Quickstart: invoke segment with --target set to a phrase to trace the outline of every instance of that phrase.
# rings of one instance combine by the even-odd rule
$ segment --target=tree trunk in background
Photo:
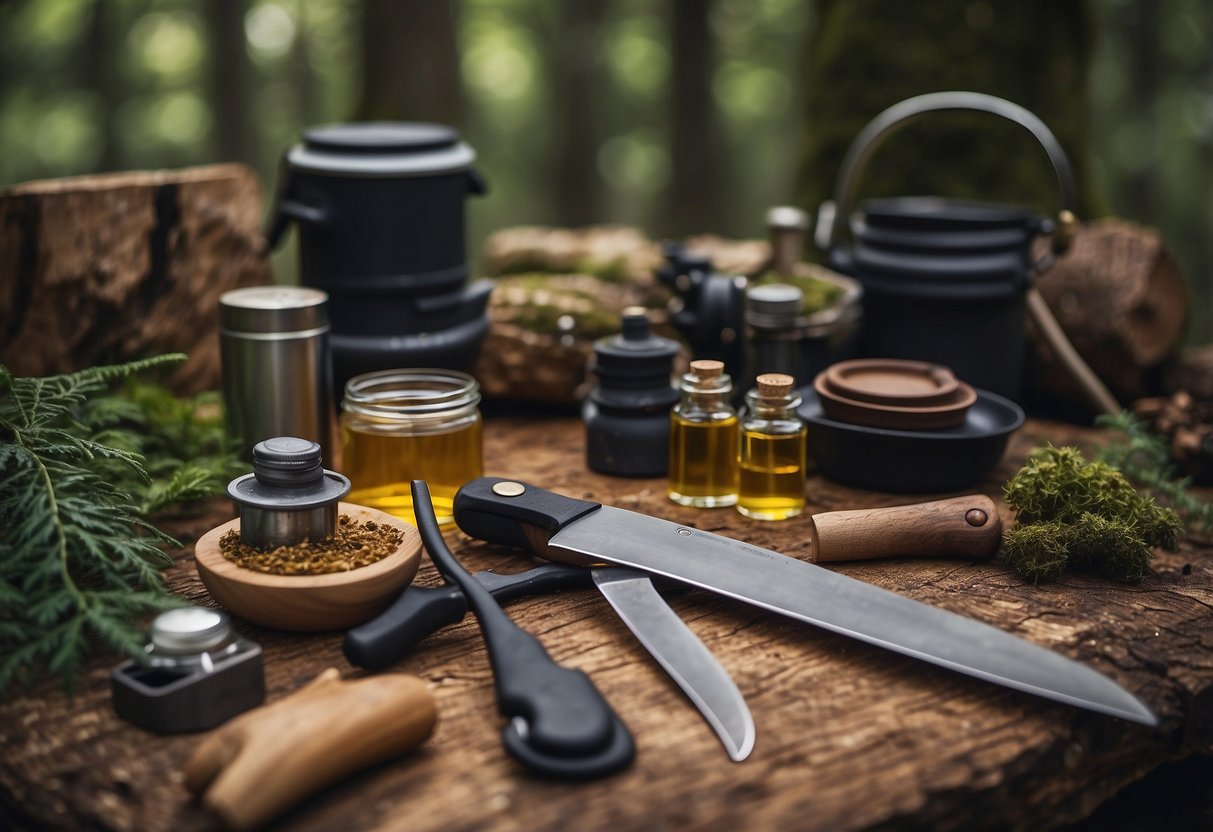
[[[598,168],[598,154],[603,138],[601,112],[603,92],[600,82],[603,50],[603,25],[608,5],[607,0],[579,0],[557,4],[556,33],[548,45],[553,95],[553,126],[558,133],[556,151],[558,160],[554,178],[558,223],[563,226],[576,227],[603,221],[605,212],[604,184]]]
[[[364,0],[362,11],[362,47],[363,75],[361,96],[355,115],[358,120],[391,120],[428,121],[462,127],[463,117],[454,7],[452,3],[438,0]]]
[[[1132,67],[1130,96],[1135,110],[1141,113],[1153,113],[1157,111],[1160,95],[1160,7],[1152,2],[1138,2],[1132,8],[1134,23],[1132,28],[1133,48],[1125,58]],[[1127,188],[1135,216],[1157,216],[1158,168],[1152,164],[1127,176]],[[1147,133],[1144,143],[1151,148],[1160,147],[1157,123],[1151,119],[1140,122]]]
[[[102,150],[93,167],[100,172],[119,168],[122,162],[115,122],[118,108],[122,100],[122,83],[116,74],[116,44],[120,39],[113,16],[120,11],[105,0],[94,0],[86,33],[81,43],[83,54],[77,64],[81,71],[78,83],[83,88],[92,90],[98,99],[99,138]]]
[[[944,0],[930,3],[818,0],[807,46],[806,127],[799,190],[802,205],[812,211],[832,195],[846,149],[865,124],[886,107],[918,94],[947,90],[971,90],[1010,99],[1038,115],[1059,139],[1073,166],[1078,188],[1078,213],[1084,218],[1104,213],[1090,174],[1087,127],[1086,78],[1092,47],[1092,21],[1085,3],[1054,3],[1047,0],[1002,3]],[[878,150],[865,171],[861,197],[928,194],[1025,205],[1051,215],[1058,206],[1057,186],[1045,154],[1023,129],[988,114],[934,114],[901,130]]]
[[[706,0],[671,0],[671,56],[672,66],[671,105],[671,159],[672,179],[667,192],[669,196],[665,232],[677,236],[718,229],[723,173],[719,170],[720,126],[711,86],[715,65],[714,39],[708,20],[710,5]]]
[[[219,158],[226,161],[254,162],[254,155],[250,139],[247,112],[249,75],[244,22],[248,0],[206,0],[204,12],[211,67],[207,78],[209,103],[214,117],[213,142]]]

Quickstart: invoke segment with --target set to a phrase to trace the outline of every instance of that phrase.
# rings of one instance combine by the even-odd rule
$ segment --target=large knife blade
[[[975,620],[934,608],[829,570],[746,543],[638,513],[554,494],[524,483],[486,476],[465,485],[455,497],[454,520],[465,533],[486,541],[525,547],[547,558],[585,566],[606,563],[631,567],[740,600],[823,628],[1003,686],[1151,726],[1158,724],[1154,713],[1118,684],[1088,667]]]
[[[716,733],[732,759],[739,762],[747,758],[754,746],[755,728],[751,714],[742,695],[731,678],[711,652],[659,595],[646,573],[622,567],[608,567],[591,570],[595,584],[622,621],[686,695]]]

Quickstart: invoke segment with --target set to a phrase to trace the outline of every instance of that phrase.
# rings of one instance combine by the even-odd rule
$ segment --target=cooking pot
[[[827,249],[830,267],[859,280],[864,290],[864,318],[857,351],[864,356],[922,360],[951,367],[963,381],[1014,399],[1020,395],[1025,341],[1024,325],[1025,301],[1033,276],[1048,268],[1071,243],[1076,223],[1073,212],[1075,190],[1070,165],[1058,141],[1039,118],[1016,104],[986,94],[953,91],[910,98],[882,112],[859,133],[844,158],[833,203],[824,204],[819,214],[818,243]],[[973,110],[1000,116],[1025,128],[1044,148],[1057,178],[1061,205],[1056,221],[1016,207],[919,196],[864,201],[853,217],[850,213],[863,167],[884,138],[924,114],[948,110]],[[1034,238],[1052,233],[1052,253],[1033,263],[1031,250]]]
[[[474,362],[488,327],[486,306],[492,284],[489,280],[467,284],[464,207],[466,196],[486,193],[485,182],[473,166],[475,153],[452,128],[431,123],[373,122],[314,127],[304,131],[301,142],[286,153],[281,185],[267,236],[273,248],[292,221],[299,226],[300,282],[328,292],[335,381],[339,390],[351,376],[393,367],[428,366],[465,369]]]

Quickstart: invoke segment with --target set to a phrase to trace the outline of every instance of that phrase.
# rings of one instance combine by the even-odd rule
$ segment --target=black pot
[[[922,360],[949,366],[963,381],[1014,399],[1020,396],[1025,342],[1024,318],[1027,292],[1034,274],[1052,260],[1033,264],[1030,253],[1035,236],[1054,232],[1054,222],[1018,208],[989,204],[952,201],[934,197],[907,197],[863,202],[856,216],[849,215],[863,166],[881,141],[901,126],[926,113],[947,110],[976,110],[1004,117],[1027,129],[1045,150],[1058,178],[1062,212],[1072,212],[1074,189],[1069,163],[1054,136],[1036,116],[1011,102],[977,93],[943,91],[903,101],[878,115],[854,140],[845,158],[834,203],[821,211],[829,230],[822,243],[829,249],[829,263],[834,269],[857,278],[864,287],[864,317],[858,350],[862,356]],[[853,241],[848,247],[842,240],[848,229]]]
[[[299,225],[301,283],[327,291],[331,318],[334,370],[339,390],[352,375],[392,367],[429,366],[465,369],[474,362],[488,326],[486,306],[492,284],[486,280],[467,285],[464,204],[467,195],[485,193],[485,183],[473,166],[475,152],[448,126],[415,123],[363,123],[310,128],[286,155],[284,175],[268,236],[272,247],[292,221]]]

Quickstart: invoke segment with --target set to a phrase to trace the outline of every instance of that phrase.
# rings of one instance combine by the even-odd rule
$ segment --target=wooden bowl
[[[393,526],[403,532],[404,537],[396,551],[375,563],[348,571],[316,575],[277,575],[244,568],[225,558],[219,549],[219,540],[228,530],[240,528],[238,518],[215,528],[199,539],[195,547],[195,556],[199,577],[215,599],[233,614],[252,622],[275,629],[294,631],[320,631],[346,629],[374,618],[394,601],[415,576],[421,560],[421,537],[414,527],[384,512],[353,504],[339,503],[339,512],[358,522],[369,520]]]
[[[858,402],[905,407],[921,407],[949,403],[961,384],[951,370],[941,365],[918,361],[878,358],[874,359],[857,359],[836,363],[825,370],[825,385],[833,394]]]
[[[967,412],[977,399],[976,390],[962,382],[944,402],[920,406],[897,406],[857,401],[831,391],[824,371],[816,377],[812,386],[826,415],[836,421],[861,426],[894,430],[934,430],[956,426],[963,423]]]

